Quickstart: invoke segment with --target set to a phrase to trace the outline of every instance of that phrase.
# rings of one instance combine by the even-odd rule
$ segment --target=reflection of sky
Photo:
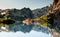
[[[28,7],[32,9],[39,8],[49,5],[54,1],[52,0],[0,0],[0,7],[1,9],[10,8],[19,8]]]
[[[25,33],[19,32],[13,33],[15,32],[0,32],[0,37],[52,37],[52,35],[51,34],[47,34],[40,32],[32,31],[29,33]]]

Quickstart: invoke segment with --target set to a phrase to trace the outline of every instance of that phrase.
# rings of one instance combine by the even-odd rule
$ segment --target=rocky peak
[[[50,7],[48,6],[45,7],[33,10],[32,11],[34,15],[34,18],[37,18],[41,16],[46,14],[50,9]]]
[[[17,8],[11,9],[7,9],[0,11],[0,15],[4,16],[5,17],[10,17],[11,19],[18,20],[23,20],[27,18],[31,18],[32,20],[33,17],[32,10],[28,8],[25,8],[25,7],[21,9],[15,9]]]

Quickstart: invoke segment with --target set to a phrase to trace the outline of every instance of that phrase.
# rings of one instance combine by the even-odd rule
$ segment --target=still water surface
[[[28,26],[24,24],[19,23],[17,24],[13,24],[9,25],[9,31],[11,32],[3,32],[5,31],[0,32],[0,36],[3,37],[52,37],[51,31],[47,28],[39,26],[33,24],[29,25]]]

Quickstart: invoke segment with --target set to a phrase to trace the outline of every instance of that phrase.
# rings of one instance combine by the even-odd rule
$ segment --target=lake
[[[37,25],[31,24],[32,25],[27,25],[20,23],[16,24],[13,24],[9,25],[9,29],[8,27],[9,31],[8,32],[4,31],[1,31],[0,34],[1,37],[48,37],[52,37],[51,31],[46,27],[42,27]],[[5,36],[3,36],[3,35],[4,35]]]

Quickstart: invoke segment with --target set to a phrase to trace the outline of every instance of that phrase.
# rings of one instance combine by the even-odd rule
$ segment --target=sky
[[[26,7],[32,9],[41,8],[45,6],[49,5],[53,3],[53,0],[0,0],[0,9],[6,9],[11,8],[9,9],[14,8],[20,9]]]
[[[29,33],[25,33],[18,31],[19,32],[14,33],[16,32],[0,32],[0,37],[52,37],[52,35],[50,34],[48,34],[40,32],[32,31]]]

